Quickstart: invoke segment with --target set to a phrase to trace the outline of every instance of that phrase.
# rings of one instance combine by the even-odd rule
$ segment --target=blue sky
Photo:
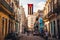
[[[46,0],[20,0],[20,6],[21,4],[24,8],[26,16],[28,15],[28,4],[33,4],[33,11],[36,12],[37,12],[37,10],[41,9],[39,10],[43,10],[43,9],[45,5]]]

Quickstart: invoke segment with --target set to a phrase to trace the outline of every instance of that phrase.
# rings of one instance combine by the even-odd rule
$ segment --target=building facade
[[[34,26],[33,21],[34,18],[33,13],[33,4],[28,4],[28,29],[29,31],[33,31],[33,24]]]
[[[44,21],[46,21],[45,23],[47,22],[48,25],[49,31],[52,37],[53,36],[53,37],[57,37],[57,36],[60,37],[59,33],[60,33],[60,30],[59,30],[59,24],[60,24],[60,21],[59,20],[60,20],[60,18],[59,18],[60,14],[59,14],[60,12],[59,13],[60,5],[59,5],[60,4],[60,1],[57,0],[47,0],[46,5],[45,5],[44,14],[46,14],[44,18]],[[48,4],[48,6],[46,6]],[[48,9],[48,10],[47,9]],[[48,22],[47,21],[48,21]],[[58,34],[58,35],[57,35]]]
[[[14,8],[15,17],[14,26],[15,32],[19,33],[20,29],[20,24],[19,26],[20,22],[20,14],[19,10],[20,10],[19,4],[19,0],[13,0]]]
[[[26,19],[27,20],[25,13],[23,6],[20,6],[20,16],[21,14],[20,18],[21,16],[20,28],[20,33],[24,33],[24,28],[28,27],[27,26],[26,21],[27,23]]]
[[[37,16],[32,15],[28,15],[28,30],[33,31],[34,29],[34,25],[36,17]]]
[[[15,25],[16,27],[15,23],[17,22],[16,17],[17,12],[16,14],[16,12],[19,5],[18,3],[20,2],[17,0],[0,0],[0,26],[1,24],[0,29],[0,39],[3,40],[4,40],[4,37],[9,33],[17,31],[16,30],[16,28]]]
[[[12,32],[13,30],[14,32],[14,26],[13,28],[14,24],[14,18],[15,20],[14,15],[15,17],[14,13],[13,4],[12,0],[0,0],[0,40],[3,40],[4,38],[7,34]]]
[[[50,7],[50,3],[49,5],[50,1],[47,0],[43,11],[43,18],[45,27],[44,28],[46,31],[47,29],[49,33],[50,30],[49,23],[48,15],[48,12],[49,8],[47,7]]]

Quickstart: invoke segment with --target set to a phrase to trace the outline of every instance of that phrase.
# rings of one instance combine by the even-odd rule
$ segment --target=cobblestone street
[[[60,0],[0,0],[0,40],[60,40]]]
[[[46,40],[44,38],[37,36],[29,35],[28,37],[26,34],[22,34],[24,35],[21,35],[20,40]],[[60,40],[60,39],[52,38],[49,37],[49,40]]]
[[[43,40],[45,39],[38,37],[40,36],[21,36],[20,40]]]

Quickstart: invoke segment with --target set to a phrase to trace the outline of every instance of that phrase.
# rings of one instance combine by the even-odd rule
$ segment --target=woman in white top
[[[45,31],[45,40],[48,40],[48,31]]]

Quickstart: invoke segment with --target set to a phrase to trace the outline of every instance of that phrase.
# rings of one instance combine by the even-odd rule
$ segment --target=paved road
[[[44,39],[38,36],[30,36],[24,35],[22,36],[21,36],[20,40],[44,40]]]
[[[24,34],[25,35],[21,35],[20,40],[44,40],[42,37],[30,35],[31,36],[28,36]],[[51,38],[53,39],[49,38],[49,40],[58,40],[60,39]]]

